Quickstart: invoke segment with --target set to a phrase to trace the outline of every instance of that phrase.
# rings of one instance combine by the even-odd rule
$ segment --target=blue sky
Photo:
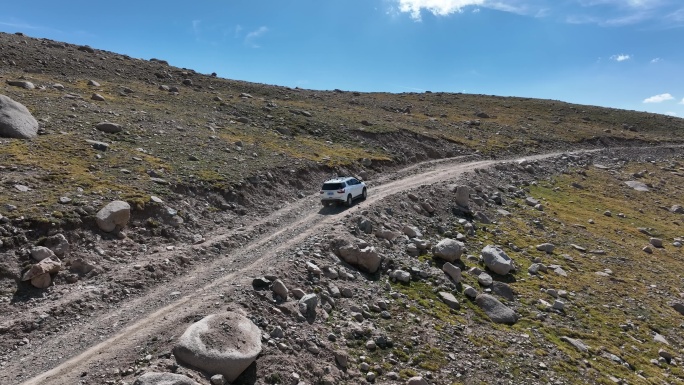
[[[684,0],[276,0],[134,1],[31,0],[3,1],[0,17],[0,31],[81,44],[145,59],[166,59],[170,64],[232,79],[310,89],[394,92],[438,91],[543,98],[577,103],[684,116]]]

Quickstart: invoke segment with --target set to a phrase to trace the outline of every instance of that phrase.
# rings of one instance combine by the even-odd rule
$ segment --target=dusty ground
[[[681,140],[682,119],[546,101],[473,95],[425,94],[365,94],[338,91],[314,92],[218,79],[162,63],[21,36],[1,34],[0,78],[26,78],[43,87],[30,92],[3,84],[0,91],[28,105],[42,124],[41,136],[31,141],[0,140],[0,240],[0,384],[132,384],[141,373],[153,371],[182,373],[208,385],[208,374],[178,365],[170,352],[176,339],[193,321],[228,308],[242,308],[263,332],[264,352],[237,383],[296,384],[294,373],[306,384],[365,383],[372,371],[376,383],[402,383],[417,374],[434,384],[472,384],[681,383],[681,316],[670,306],[681,299],[681,252],[674,244],[681,235],[681,218],[669,209],[678,202],[682,176],[681,147],[662,147]],[[514,296],[502,300],[521,317],[513,327],[495,324],[463,293],[465,284],[487,292],[467,270],[484,268],[477,256],[485,244],[500,244],[515,260],[516,272],[493,279],[510,287]],[[441,270],[443,263],[428,250],[415,257],[407,252],[410,241],[405,236],[389,241],[360,229],[362,219],[378,229],[401,231],[406,224],[417,227],[429,244],[464,233],[467,255],[462,256],[463,284],[455,285]],[[294,301],[278,302],[269,290],[256,290],[255,277],[281,278],[287,286],[323,296],[333,284],[354,294],[337,300],[312,323],[298,319]],[[30,264],[29,250],[54,234],[65,234],[71,247],[52,286],[41,291],[18,279]],[[370,196],[350,208],[321,208],[317,186],[334,172],[366,175]],[[331,241],[342,234],[353,235],[376,247],[384,259],[379,273],[366,274],[340,261],[331,250]],[[128,227],[119,236],[98,231],[92,216],[100,206],[113,199],[125,199],[135,207]],[[471,185],[474,212],[462,212],[453,204],[452,184]],[[567,310],[556,311],[547,308],[549,289],[567,291]],[[101,120],[117,120],[128,130],[109,136],[92,129]],[[526,273],[535,260],[565,269],[568,275]],[[637,195],[623,184],[632,178],[650,183],[651,193]],[[437,297],[439,290],[454,293],[461,309],[451,310]],[[110,153],[95,152],[83,139],[105,140],[113,145]],[[388,277],[395,269],[411,272],[411,282],[402,285]],[[580,353],[564,342],[567,337],[585,340],[591,348]],[[539,212],[525,205],[525,196],[539,197],[545,209]],[[645,254],[650,236],[662,238],[666,246]],[[558,250],[548,255],[535,250],[536,244],[553,241]],[[104,106],[87,99],[96,90],[108,96]],[[342,351],[351,363],[345,370],[334,359]],[[73,267],[85,260],[93,270],[84,274]],[[323,276],[309,273],[307,261],[323,269]],[[162,84],[179,85],[180,92],[159,91]],[[426,202],[436,210],[431,213],[412,207]],[[376,350],[365,348],[369,339],[382,344]],[[55,82],[66,83],[66,92],[51,88]],[[269,336],[276,326],[283,330],[284,337]],[[16,184],[31,187],[27,193],[17,193]],[[104,84],[98,87],[86,85],[91,77]],[[466,234],[465,223],[474,224],[474,234]],[[652,340],[661,335],[670,345]],[[387,305],[388,319],[378,310]],[[193,86],[181,85],[189,77]]]
[[[356,204],[351,208],[322,209],[315,194],[290,204],[260,220],[247,223],[235,229],[215,229],[204,234],[205,241],[195,245],[155,245],[146,254],[135,250],[140,246],[129,238],[99,241],[98,245],[115,256],[127,251],[129,261],[75,285],[56,285],[29,300],[12,302],[3,315],[3,325],[22,325],[25,329],[9,327],[14,333],[5,333],[14,345],[3,358],[3,382],[32,384],[93,383],[131,381],[138,372],[150,367],[165,371],[174,366],[168,356],[174,341],[193,320],[231,306],[241,306],[250,313],[267,334],[272,325],[282,325],[286,333],[325,340],[329,330],[345,333],[352,326],[346,322],[318,320],[312,324],[296,322],[292,317],[274,309],[281,307],[250,285],[254,277],[271,275],[282,279],[291,287],[312,288],[324,284],[320,281],[308,281],[304,261],[311,261],[321,266],[339,266],[341,262],[325,252],[330,236],[350,231],[351,219],[364,213],[386,211],[411,191],[424,193],[444,184],[482,179],[481,173],[473,170],[491,169],[497,161],[472,161],[457,159],[423,164],[370,182],[372,192],[367,200]],[[268,345],[257,363],[254,381],[259,383],[273,375],[285,376],[296,370],[305,381],[317,382],[328,376],[338,383],[364,382],[363,375],[352,369],[344,372],[335,368],[332,353],[339,344],[321,342],[321,353],[290,351],[282,352]],[[445,351],[468,358],[472,365],[488,365],[472,372],[457,365],[434,374],[434,383],[457,382],[459,366],[465,376],[461,379],[464,383],[495,382],[491,379],[504,374],[506,365],[489,363],[487,349],[466,340],[447,345]],[[356,279],[339,284],[355,291],[353,302],[368,303],[384,297],[395,303],[385,290],[386,272],[377,276],[366,276],[347,266]],[[456,335],[494,336],[501,332],[502,338],[512,339],[522,355],[526,342],[510,331],[493,329],[489,324],[468,323],[454,326]],[[538,383],[539,373],[531,370],[510,379],[515,383]],[[430,194],[430,201],[440,210],[446,211],[451,197]],[[440,334],[423,328],[422,339],[440,346]],[[408,223],[419,214],[410,212],[395,213]],[[519,359],[532,369],[537,362],[523,354]],[[469,309],[459,315],[467,319],[481,316]],[[203,375],[181,368],[201,382]],[[225,244],[239,239],[239,246],[227,248]],[[573,383],[573,379],[558,377],[558,383]],[[631,157],[643,156],[644,152],[633,149]],[[550,175],[561,170],[548,168],[546,174]],[[152,279],[152,274],[160,270],[164,273]],[[394,383],[386,379],[377,379],[381,383]],[[395,327],[408,321],[396,320]],[[333,313],[336,320],[344,315]]]

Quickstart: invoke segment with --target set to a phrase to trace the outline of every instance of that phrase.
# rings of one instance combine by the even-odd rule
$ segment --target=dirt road
[[[167,283],[158,285],[139,296],[113,309],[96,313],[75,328],[65,330],[41,341],[32,341],[32,347],[3,367],[0,376],[0,384],[77,384],[79,377],[93,370],[116,366],[125,357],[134,357],[147,339],[154,335],[180,335],[187,325],[187,318],[206,313],[217,306],[219,298],[231,298],[239,291],[249,287],[253,277],[278,272],[278,264],[293,253],[285,253],[304,241],[331,228],[343,217],[369,208],[379,201],[420,186],[456,179],[463,173],[505,162],[514,162],[519,160],[470,160],[455,158],[418,164],[370,183],[368,199],[347,209],[323,209],[318,200],[318,193],[288,205],[266,217],[244,227],[227,231],[217,231],[206,236],[207,241],[200,245],[191,245],[157,254],[156,258],[161,259],[194,252],[199,249],[230,238],[239,233],[251,240],[234,252],[194,265],[189,271]],[[526,158],[542,159],[557,156],[558,152]],[[127,274],[123,267],[121,274]]]

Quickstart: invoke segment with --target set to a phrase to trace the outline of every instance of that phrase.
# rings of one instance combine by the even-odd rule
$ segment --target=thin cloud
[[[632,58],[631,55],[625,54],[617,54],[619,55],[614,55],[610,57],[612,61],[613,60],[619,62],[621,62],[629,60]]]
[[[387,14],[394,16],[401,14],[409,14],[414,21],[421,21],[424,14],[429,13],[435,16],[447,16],[459,13],[463,13],[466,8],[472,7],[476,10],[487,9],[537,18],[556,17],[569,24],[593,24],[605,27],[617,27],[650,23],[662,27],[684,26],[684,8],[676,5],[674,0],[572,0],[560,1],[538,0],[388,0],[392,5],[388,6],[389,10]],[[663,25],[663,20],[667,21],[667,25]]]
[[[267,33],[270,30],[266,27],[264,25],[256,30],[248,33],[246,36],[244,41],[246,45],[250,46],[254,48],[260,48],[260,44],[259,46],[255,41]]]
[[[398,0],[398,8],[400,12],[409,13],[412,19],[419,21],[421,20],[421,11],[425,10],[437,16],[446,16],[451,14],[463,12],[463,9],[469,6],[480,6],[485,4],[485,0]]]
[[[644,100],[643,103],[660,103],[666,101],[672,100],[675,98],[669,93],[663,93],[665,94],[661,94],[650,97]]]
[[[663,60],[660,58],[655,58],[651,60],[650,63],[654,64],[657,63],[661,62]]]
[[[675,112],[671,112],[670,111],[663,113],[666,115],[673,116],[675,117],[679,115]]]
[[[684,105],[684,97],[678,104]]]

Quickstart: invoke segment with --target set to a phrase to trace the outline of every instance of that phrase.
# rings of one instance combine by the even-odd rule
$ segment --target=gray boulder
[[[254,362],[261,351],[261,333],[259,329],[253,322],[243,315],[235,312],[226,312],[226,313],[210,315],[190,326],[180,338],[173,350],[175,357],[181,362],[207,372],[211,375],[222,374],[228,382],[232,382],[248,367]]]
[[[29,90],[34,89],[36,88],[34,84],[32,82],[24,80],[7,80],[6,82],[7,84],[12,86],[19,87]]]
[[[55,259],[48,258],[32,265],[30,269],[23,274],[22,281],[30,281],[33,286],[43,289],[49,287],[52,281],[51,274],[58,273],[61,269],[61,262]]]
[[[442,301],[448,306],[453,309],[457,309],[456,310],[460,309],[460,304],[453,294],[452,294],[448,292],[438,292],[439,296]]]
[[[41,261],[47,258],[51,258],[56,257],[55,253],[53,251],[46,247],[42,246],[33,247],[30,251],[31,258],[36,261]]]
[[[517,322],[517,316],[514,311],[499,301],[499,300],[492,296],[487,294],[479,294],[475,300],[476,304],[482,309],[493,322],[507,324],[513,324]]]
[[[36,137],[39,128],[39,124],[26,107],[19,103],[4,95],[0,95],[0,137],[24,139],[28,139]]]
[[[462,273],[460,268],[448,262],[447,262],[442,266],[443,271],[447,273],[452,279],[455,283],[460,283],[462,279]]]
[[[191,379],[183,375],[170,373],[166,373],[148,372],[139,377],[132,385],[199,385],[198,383]]]
[[[314,294],[307,294],[302,297],[299,301],[299,309],[301,314],[311,316],[315,316],[316,312],[316,308],[318,305],[318,297]]]
[[[275,294],[284,300],[287,300],[289,292],[287,288],[283,282],[279,279],[278,279],[273,282],[273,283],[271,288],[274,294]]]
[[[55,234],[55,235],[48,237],[45,242],[45,246],[52,250],[56,256],[61,257],[65,256],[70,250],[70,245],[66,237],[62,234]]]
[[[410,378],[409,378],[407,382],[407,385],[428,385],[427,381],[422,377],[418,376]]]
[[[402,270],[395,270],[390,273],[390,278],[396,279],[396,280],[401,282],[406,283],[410,282],[411,278],[411,277],[410,273]]]
[[[107,133],[117,133],[123,131],[123,127],[119,124],[108,122],[102,122],[98,124],[97,124],[95,128],[100,131]]]
[[[481,252],[485,265],[493,272],[500,275],[506,275],[512,270],[513,266],[511,258],[501,249],[495,246],[491,245],[486,245]]]
[[[433,254],[437,257],[452,263],[459,260],[465,249],[465,243],[449,238],[441,240],[438,244],[433,247]]]
[[[551,243],[544,243],[537,245],[536,248],[538,251],[542,251],[548,254],[552,254],[555,249],[555,245]]]
[[[376,251],[374,247],[370,246],[362,248],[356,245],[348,244],[339,248],[339,256],[347,263],[360,267],[370,273],[375,273],[378,269],[382,260],[380,256]]]
[[[456,186],[454,190],[456,194],[454,200],[457,205],[463,207],[468,207],[469,203],[470,195],[470,187],[462,185],[460,186]]]
[[[106,232],[113,232],[117,227],[122,228],[127,224],[130,218],[130,205],[124,201],[113,201],[99,211],[96,216],[96,223],[100,229]]]

